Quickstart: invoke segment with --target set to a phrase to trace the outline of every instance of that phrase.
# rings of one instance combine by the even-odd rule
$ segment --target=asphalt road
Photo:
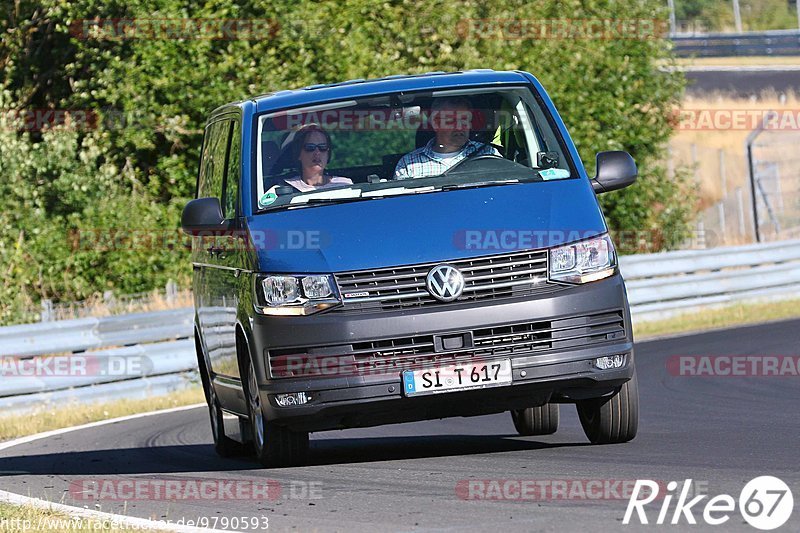
[[[622,526],[627,500],[611,490],[604,499],[583,499],[577,491],[567,498],[519,499],[515,492],[506,492],[507,500],[464,499],[467,480],[561,480],[570,482],[570,492],[586,481],[651,479],[663,482],[695,479],[699,493],[732,495],[736,501],[745,483],[760,475],[775,475],[788,484],[794,493],[795,511],[781,531],[800,531],[800,467],[798,461],[800,390],[798,377],[692,377],[672,375],[666,363],[674,355],[800,355],[800,320],[796,320],[640,343],[636,353],[641,399],[640,435],[631,443],[608,446],[589,446],[572,406],[561,405],[561,426],[557,434],[545,437],[516,437],[508,414],[313,434],[311,466],[267,471],[250,459],[220,459],[214,453],[205,409],[200,409],[133,420],[25,444],[0,452],[0,489],[80,506],[150,518],[178,520],[204,517],[267,516],[271,530],[328,531],[461,531],[580,531],[653,530],[653,526]],[[141,499],[124,502],[106,499],[119,493],[112,489],[96,502],[74,498],[81,493],[68,487],[86,480],[120,488],[119,482],[134,480],[152,488],[161,480],[179,480],[185,489],[194,480],[231,480],[244,487],[274,479],[282,493],[273,500],[227,499]],[[692,531],[754,531],[736,510],[724,526],[693,526]],[[684,531],[689,528],[685,520],[676,526],[661,526],[658,530]],[[659,502],[647,507],[651,522],[657,518]],[[702,507],[694,516],[702,524]]]
[[[685,73],[688,82],[687,91],[690,95],[699,96],[708,93],[725,93],[732,96],[741,97],[757,96],[764,91],[773,91],[778,94],[795,93],[800,92],[800,70],[771,70],[767,67],[763,69],[723,69],[693,70]]]

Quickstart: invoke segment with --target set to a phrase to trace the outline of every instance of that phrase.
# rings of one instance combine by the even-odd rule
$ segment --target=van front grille
[[[335,274],[343,299],[343,305],[330,311],[348,313],[394,311],[436,305],[461,305],[483,300],[523,297],[560,290],[566,287],[547,282],[547,251],[528,251],[517,253],[399,267]],[[465,288],[460,298],[454,302],[444,303],[432,297],[426,288],[426,277],[432,268],[444,262],[460,270],[465,280]]]

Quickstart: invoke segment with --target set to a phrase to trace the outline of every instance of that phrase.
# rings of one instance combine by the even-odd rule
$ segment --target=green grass
[[[634,324],[634,335],[637,340],[658,336],[681,333],[707,330],[785,319],[800,317],[800,299],[775,302],[748,304],[736,304],[722,308],[684,314],[666,320]]]

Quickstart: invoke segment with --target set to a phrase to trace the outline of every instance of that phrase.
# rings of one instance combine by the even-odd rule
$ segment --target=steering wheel
[[[491,153],[482,154],[477,156],[473,153],[468,156],[464,159],[460,161],[441,174],[446,175],[468,162],[478,161],[492,159],[505,159],[502,155]],[[487,142],[487,146],[492,146],[498,148],[493,144]]]

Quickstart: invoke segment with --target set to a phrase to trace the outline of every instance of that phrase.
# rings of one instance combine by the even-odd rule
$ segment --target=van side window
[[[211,124],[206,129],[205,139],[201,162],[198,186],[198,198],[211,197],[222,199],[223,181],[225,170],[226,154],[230,132],[231,120],[223,120]]]
[[[228,159],[226,181],[224,195],[224,200],[222,204],[225,219],[232,219],[236,217],[240,174],[241,143],[240,134],[240,125],[238,121],[233,121],[232,135],[230,141],[230,149],[228,155]]]

